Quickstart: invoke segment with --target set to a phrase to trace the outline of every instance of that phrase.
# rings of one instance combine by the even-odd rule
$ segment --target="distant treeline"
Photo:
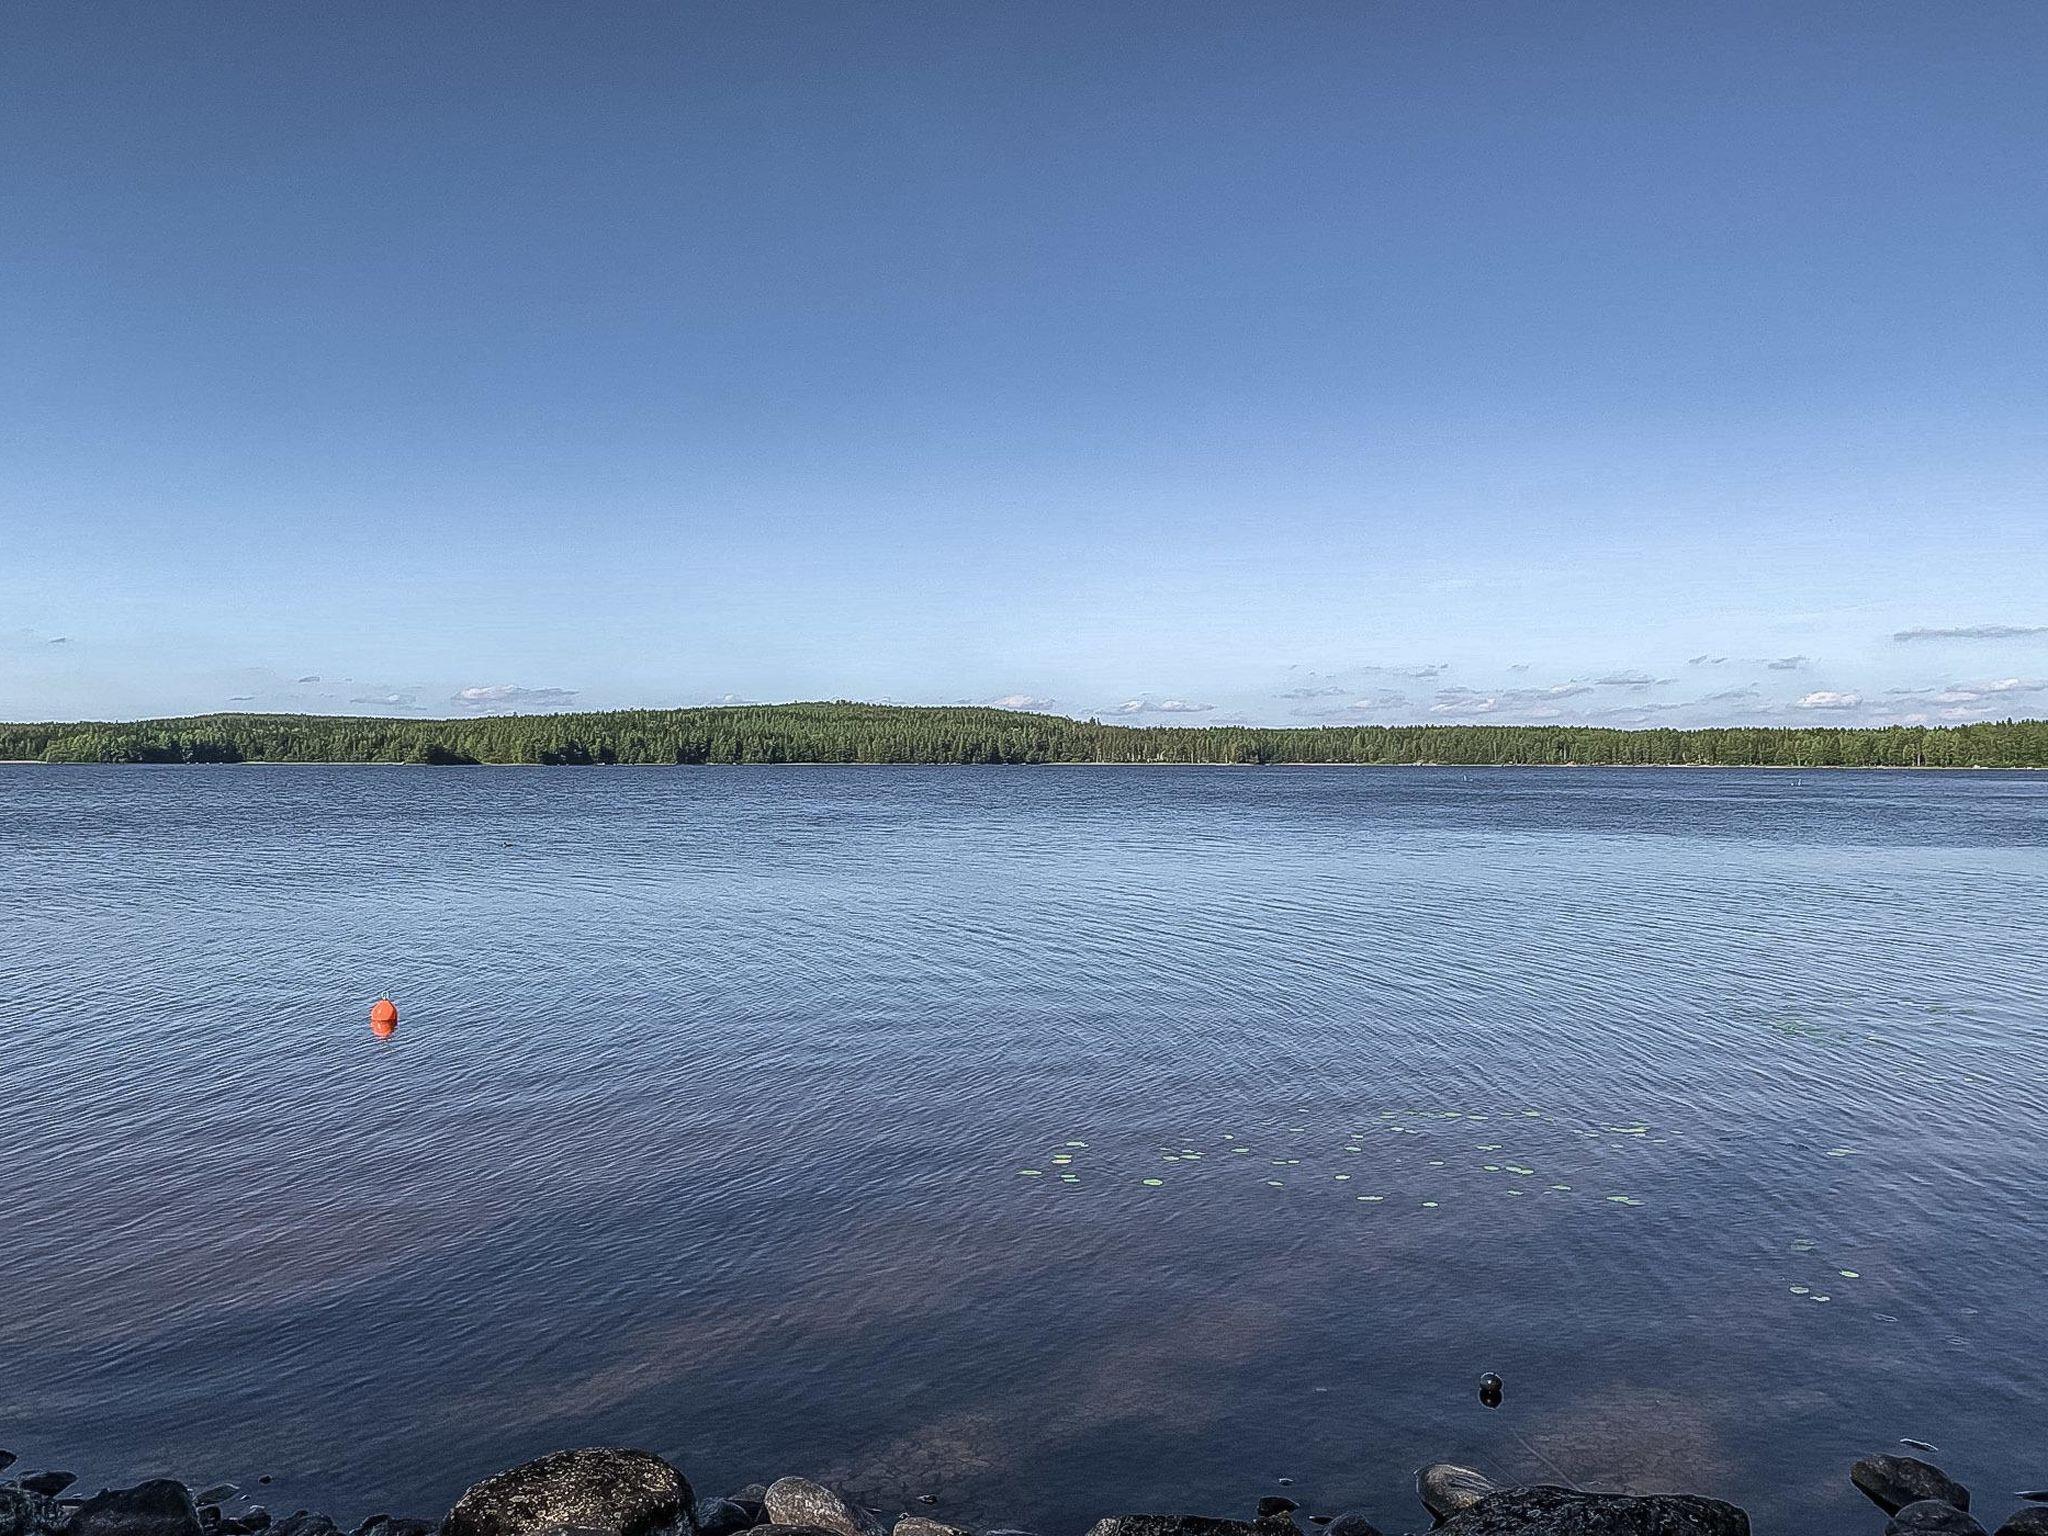
[[[375,762],[434,764],[657,764],[894,763],[961,764],[1108,763],[2010,767],[2048,767],[2048,720],[2020,720],[1949,727],[1622,729],[1553,726],[1136,727],[993,709],[900,707],[839,702],[434,720],[229,713],[145,721],[0,725],[0,759],[79,763]]]

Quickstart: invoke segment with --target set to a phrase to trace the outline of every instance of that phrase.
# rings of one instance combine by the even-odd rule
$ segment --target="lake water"
[[[99,1485],[158,1472],[255,1485],[270,1508],[439,1513],[468,1481],[548,1448],[623,1441],[672,1455],[705,1493],[793,1471],[843,1480],[889,1506],[928,1491],[940,1516],[1071,1534],[1112,1509],[1244,1513],[1283,1479],[1308,1508],[1414,1528],[1413,1468],[1450,1458],[1510,1479],[1706,1492],[1745,1503],[1764,1530],[1869,1533],[1879,1516],[1846,1486],[1848,1460],[1917,1436],[2002,1519],[2009,1490],[2048,1483],[2041,1374],[2048,1337],[2048,776],[1664,771],[765,768],[670,770],[0,767],[0,1445]],[[394,1038],[372,1036],[366,1007],[387,990],[404,1010]],[[1475,1398],[1484,1370],[1507,1381],[1497,1412]]]

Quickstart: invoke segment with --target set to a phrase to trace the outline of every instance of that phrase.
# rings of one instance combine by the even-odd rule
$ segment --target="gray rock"
[[[270,1527],[271,1536],[341,1536],[334,1522],[326,1516],[299,1510]]]
[[[250,1530],[255,1531],[267,1530],[272,1523],[272,1516],[265,1506],[255,1505],[246,1510],[239,1518],[238,1524]]]
[[[692,1532],[693,1491],[681,1472],[651,1452],[620,1448],[587,1448],[551,1453],[480,1482],[465,1492],[441,1524],[442,1536],[538,1536],[565,1527],[612,1536],[641,1536],[679,1523]]]
[[[239,1491],[238,1486],[230,1482],[220,1482],[194,1494],[195,1504],[221,1504],[234,1497]]]
[[[190,1493],[183,1484],[169,1479],[156,1479],[128,1489],[104,1491],[85,1501],[73,1512],[67,1526],[68,1536],[202,1536],[202,1527]]]
[[[69,1517],[68,1513],[48,1497],[19,1487],[0,1487],[0,1536],[51,1536],[60,1531]]]
[[[1499,1490],[1499,1485],[1475,1470],[1450,1463],[1437,1463],[1424,1466],[1416,1474],[1417,1492],[1424,1506],[1437,1521],[1441,1522],[1471,1507],[1490,1494]]]
[[[1300,1508],[1299,1502],[1285,1496],[1268,1496],[1260,1499],[1256,1507],[1255,1518],[1260,1521],[1276,1520]]]
[[[4,1471],[18,1459],[15,1453],[0,1448],[0,1471]]]
[[[2048,1536],[2048,1507],[2034,1506],[2020,1509],[2010,1517],[1997,1529],[1996,1536]]]
[[[828,1531],[820,1527],[805,1525],[788,1525],[773,1523],[765,1523],[752,1528],[754,1533],[761,1533],[761,1536],[837,1536],[834,1532]]]
[[[718,1498],[699,1500],[695,1510],[695,1523],[700,1536],[731,1536],[756,1524],[760,1508],[757,1503],[752,1510],[737,1501]]]
[[[890,1536],[971,1536],[965,1530],[925,1516],[906,1514],[897,1520]]]
[[[886,1536],[887,1529],[877,1516],[832,1489],[803,1477],[783,1477],[770,1484],[762,1500],[767,1520],[776,1524],[814,1527],[843,1536]]]
[[[1947,1500],[1930,1498],[1907,1504],[1894,1513],[1886,1528],[1886,1536],[1985,1536],[1983,1528],[1975,1519]]]
[[[1968,1490],[1931,1464],[1913,1457],[1878,1455],[1856,1461],[1851,1467],[1851,1483],[1886,1512],[1895,1513],[1909,1504],[1927,1500],[1939,1500],[1967,1512],[1971,1501]]]
[[[1364,1514],[1356,1512],[1346,1512],[1336,1517],[1325,1527],[1324,1536],[1383,1536]]]
[[[1436,1536],[1749,1536],[1749,1517],[1739,1508],[1716,1500],[1682,1495],[1635,1496],[1591,1493],[1551,1486],[1501,1488],[1440,1525]]]
[[[76,1473],[64,1471],[48,1470],[28,1474],[16,1480],[20,1488],[52,1498],[77,1481]]]

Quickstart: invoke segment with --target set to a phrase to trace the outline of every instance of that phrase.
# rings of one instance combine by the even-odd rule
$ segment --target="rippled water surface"
[[[707,1492],[794,1470],[843,1479],[890,1505],[929,1491],[941,1515],[1069,1534],[1112,1507],[1241,1512],[1285,1477],[1307,1507],[1413,1526],[1412,1468],[1445,1457],[1509,1478],[1707,1491],[1746,1503],[1766,1530],[1873,1529],[1843,1473],[1851,1456],[1920,1437],[2002,1517],[2006,1490],[2048,1480],[2042,1364],[2048,1341],[2048,777],[1988,774],[1145,769],[81,769],[0,767],[0,1445],[100,1483],[161,1471],[271,1485],[270,1507],[437,1513],[473,1477],[564,1444],[623,1441],[670,1453]],[[404,1008],[395,1038],[372,1037],[365,1010],[385,990]],[[1482,1370],[1506,1377],[1502,1409],[1475,1400]]]

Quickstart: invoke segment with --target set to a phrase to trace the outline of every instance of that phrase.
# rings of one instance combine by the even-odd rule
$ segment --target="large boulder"
[[[353,1536],[433,1536],[436,1528],[433,1522],[384,1514],[374,1514],[364,1521],[353,1531]]]
[[[646,1451],[618,1448],[589,1448],[551,1453],[480,1482],[466,1491],[441,1523],[442,1536],[541,1536],[565,1527],[602,1536],[641,1536],[675,1527],[694,1533],[692,1489],[683,1475],[666,1461]]]
[[[17,1479],[18,1486],[30,1492],[53,1498],[77,1481],[77,1475],[71,1472],[56,1470],[32,1472]]]
[[[336,1524],[326,1516],[300,1510],[269,1527],[270,1536],[342,1536]]]
[[[128,1489],[103,1491],[73,1509],[67,1528],[68,1536],[202,1536],[202,1527],[191,1493],[182,1483],[169,1479],[154,1479]]]
[[[1886,1528],[1886,1536],[1984,1536],[1983,1527],[1971,1516],[1950,1502],[1940,1499],[1926,1499],[1909,1503],[1894,1513]]]
[[[1487,1496],[1499,1490],[1500,1485],[1475,1470],[1450,1463],[1437,1463],[1422,1467],[1416,1474],[1417,1492],[1424,1506],[1437,1521],[1441,1522],[1475,1505]]]
[[[813,1527],[842,1536],[886,1536],[887,1528],[877,1516],[831,1488],[803,1477],[783,1477],[770,1484],[762,1498],[767,1521],[774,1524]]]
[[[2048,1536],[2048,1507],[2033,1506],[2019,1509],[1999,1527],[1994,1536]]]
[[[1346,1512],[1337,1516],[1324,1527],[1323,1536],[1383,1536],[1380,1532],[1364,1514],[1357,1512]]]
[[[1553,1486],[1506,1488],[1488,1495],[1439,1526],[1437,1536],[1749,1536],[1749,1517],[1739,1508],[1716,1500],[1684,1495],[1628,1495],[1589,1493]]]
[[[67,1521],[70,1513],[49,1497],[16,1487],[0,1487],[0,1536],[55,1536]]]
[[[1889,1515],[1919,1500],[1939,1500],[1965,1512],[1970,1508],[1969,1490],[1933,1465],[1917,1458],[1892,1455],[1876,1455],[1856,1461],[1851,1468],[1851,1482]]]

